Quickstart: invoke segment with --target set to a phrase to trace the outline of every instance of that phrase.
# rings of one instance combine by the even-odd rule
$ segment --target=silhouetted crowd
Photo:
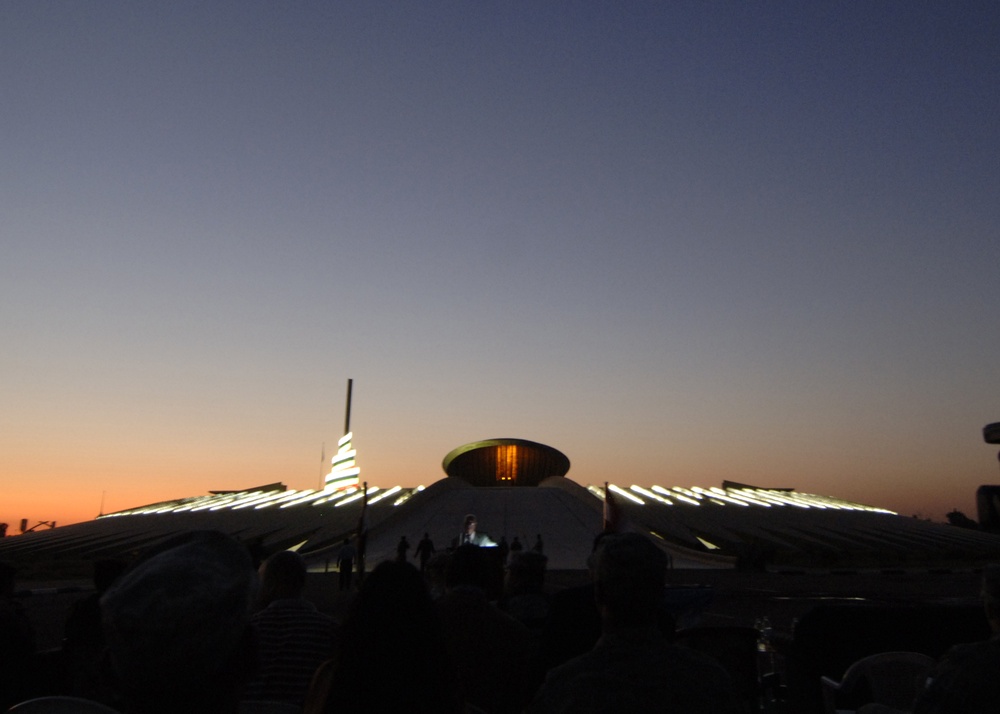
[[[740,694],[731,673],[710,656],[671,642],[675,626],[663,602],[668,563],[663,551],[642,535],[632,533],[599,535],[590,559],[591,584],[547,595],[544,589],[546,558],[540,547],[507,552],[466,542],[444,553],[418,544],[419,569],[408,562],[403,538],[395,560],[380,563],[363,578],[339,624],[303,597],[307,565],[296,552],[275,552],[256,568],[247,547],[219,532],[195,532],[168,542],[126,570],[121,562],[103,562],[95,570],[96,591],[73,606],[59,658],[34,657],[33,635],[21,605],[13,596],[13,569],[0,567],[0,711],[33,697],[67,695],[99,703],[124,714],[225,714],[254,711],[251,702],[283,703],[289,713],[394,712],[477,714],[592,712],[748,713],[760,705]],[[922,714],[1000,712],[1000,640],[958,647],[939,662],[918,702],[910,710],[869,709]],[[995,632],[1000,632],[1000,571],[989,570],[984,578],[985,613]]]

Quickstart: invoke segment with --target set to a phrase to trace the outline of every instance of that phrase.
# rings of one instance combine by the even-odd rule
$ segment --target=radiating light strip
[[[670,491],[671,497],[689,505],[700,506],[701,504],[699,501],[685,494],[686,489],[679,487],[672,487]]]
[[[350,496],[359,491],[358,487],[352,487],[339,491],[334,491],[324,490],[317,494],[322,497],[310,504],[314,506],[328,504],[343,498]]]
[[[645,505],[645,502],[640,499],[636,496],[625,490],[613,484],[609,484],[609,489],[616,494],[620,495],[631,500],[636,503],[640,505]]]
[[[218,505],[231,502],[236,499],[230,496],[215,496],[210,500],[202,505],[191,509],[192,512],[207,510],[215,510]]]
[[[383,499],[391,496],[401,491],[402,487],[397,485],[389,489],[384,491],[373,499],[368,500],[369,505],[373,504]]]
[[[749,507],[749,503],[730,497],[723,489],[716,487],[712,487],[706,491],[698,487],[694,487],[693,490],[705,493],[713,498],[717,498],[732,504],[744,507]]]
[[[702,500],[704,497],[695,490],[688,489],[683,487],[675,486],[672,490],[677,493],[680,493],[694,499],[698,500]]]
[[[750,504],[769,508],[773,505],[768,502],[750,497],[739,491],[731,489],[727,492],[730,497],[747,502]]]
[[[325,491],[313,491],[311,492],[303,492],[306,494],[301,498],[283,504],[278,508],[283,509],[295,506],[315,500],[327,494]]]
[[[357,492],[335,504],[335,507],[339,507],[362,498],[366,493],[360,488]],[[368,488],[367,493],[370,494],[378,492],[381,488],[372,486]]]
[[[804,509],[810,509],[812,506],[808,503],[804,502],[800,499],[789,497],[783,492],[769,491],[761,495],[771,498],[781,503]]]
[[[298,490],[287,492],[280,497],[260,503],[254,506],[255,511],[256,510],[267,508],[283,503],[290,500],[297,499],[305,495],[313,493],[315,489],[309,489],[305,490]]]
[[[713,543],[701,537],[696,535],[695,537],[709,550],[720,550],[721,548]]]
[[[409,500],[414,494],[419,492],[425,489],[425,486],[421,485],[415,489],[411,489],[403,492],[401,496],[392,503],[393,507],[399,506]]]
[[[629,488],[634,491],[667,505],[674,505],[671,500],[652,491],[636,485],[633,485]]]
[[[234,505],[233,510],[240,510],[245,508],[254,507],[258,504],[284,497],[289,497],[289,494],[294,494],[298,492],[294,490],[289,491],[274,492],[265,492],[253,499],[235,506]]]

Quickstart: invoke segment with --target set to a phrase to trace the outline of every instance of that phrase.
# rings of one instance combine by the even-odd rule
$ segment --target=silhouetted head
[[[101,599],[105,632],[110,658],[128,703],[128,711],[138,714],[165,712],[234,712],[242,684],[252,672],[252,643],[248,626],[250,605],[255,589],[255,576],[247,549],[231,538],[218,532],[199,532],[136,565],[133,570],[122,577]]]
[[[595,596],[606,625],[630,627],[655,624],[662,599],[667,569],[666,555],[648,539],[637,533],[626,533],[606,536],[596,552],[595,571]]]
[[[337,714],[371,712],[449,713],[460,709],[453,674],[454,670],[448,654],[439,617],[419,571],[411,564],[401,561],[384,561],[368,574],[342,625],[340,653],[334,669],[334,682],[344,684],[327,698],[325,711]]]
[[[275,553],[265,560],[259,569],[260,581],[260,603],[265,606],[278,599],[295,598],[300,596],[305,585],[307,568],[304,560],[297,552],[285,550]]]
[[[464,532],[471,533],[475,532],[477,525],[477,520],[475,514],[468,514],[464,520]]]

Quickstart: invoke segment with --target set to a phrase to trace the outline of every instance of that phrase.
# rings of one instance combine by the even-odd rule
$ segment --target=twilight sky
[[[295,488],[314,488],[342,430],[346,379],[355,379],[353,425],[363,477],[373,486],[428,484],[442,477],[441,460],[455,446],[484,438],[515,437],[544,442],[566,453],[576,482],[714,486],[726,479],[829,495],[939,519],[955,506],[973,516],[976,486],[1000,481],[995,448],[982,443],[981,427],[1000,418],[1000,5],[992,2],[509,2],[149,1],[88,3],[11,0],[0,4],[0,485],[0,521],[85,520],[104,510],[280,480]]]

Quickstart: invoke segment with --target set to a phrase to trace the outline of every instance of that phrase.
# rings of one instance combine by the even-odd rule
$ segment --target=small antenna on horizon
[[[106,490],[102,490],[102,493],[100,506],[99,517],[104,515],[104,510]]]

